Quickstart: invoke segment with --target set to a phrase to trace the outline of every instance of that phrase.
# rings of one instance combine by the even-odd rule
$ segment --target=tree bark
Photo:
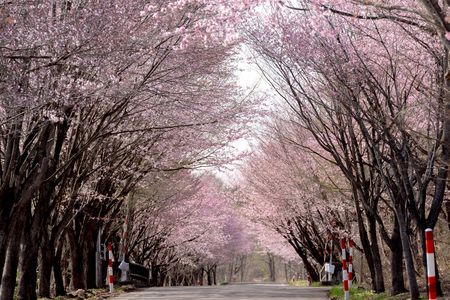
[[[369,233],[371,242],[370,246],[373,260],[373,264],[375,276],[375,293],[382,293],[385,291],[383,271],[381,258],[379,250],[378,240],[376,226],[376,219],[368,215],[367,217],[369,225]]]
[[[68,237],[70,245],[71,270],[72,278],[71,283],[73,289],[85,289],[87,288],[85,275],[84,270],[83,254],[83,250],[77,241],[77,239],[74,234],[74,233],[69,230],[68,233]]]
[[[24,300],[29,299],[33,300],[37,298],[36,290],[37,280],[37,268],[39,249],[39,245],[41,242],[43,236],[42,232],[46,229],[48,214],[48,208],[46,199],[42,199],[38,201],[37,206],[34,211],[34,215],[29,214],[26,228],[30,228],[29,230],[24,229],[21,253],[21,270],[18,294],[18,299]]]
[[[50,292],[51,278],[52,268],[54,263],[54,259],[53,246],[51,241],[48,240],[43,242],[40,249],[39,270],[39,289],[38,293],[39,297],[46,298],[50,298]]]
[[[16,281],[17,270],[19,262],[20,243],[27,214],[21,214],[17,215],[14,222],[12,224],[10,233],[8,238],[7,249],[3,270],[0,289],[0,300],[12,300],[14,296]]]
[[[158,284],[158,286],[164,286],[164,284],[166,280],[167,275],[166,271],[162,271],[164,272],[160,272],[160,280]]]
[[[17,268],[19,263],[19,257],[17,254],[20,248],[20,233],[18,233],[18,237],[12,240],[8,245],[2,277],[2,283],[0,289],[0,300],[12,300],[14,296],[15,287],[16,281]],[[17,232],[14,229],[13,232]]]
[[[407,228],[405,220],[405,216],[404,213],[399,205],[395,205],[396,214],[399,225],[399,229],[403,250],[408,278],[410,293],[411,300],[418,300],[420,296],[419,291],[417,280],[415,272],[413,256],[411,251],[409,237],[407,232]]]
[[[302,261],[307,272],[313,282],[318,282],[320,281],[320,277],[316,269],[309,261],[306,254],[300,249],[296,249],[296,251],[299,255],[302,260]]]
[[[202,286],[203,286],[204,272],[205,270],[202,266],[199,273],[198,282],[199,280],[199,285]]]
[[[85,240],[83,243],[84,247],[83,252],[83,261],[85,262],[84,267],[84,272],[86,280],[87,289],[96,288],[96,279],[95,274],[96,270],[96,261],[95,254],[96,250],[95,246],[96,244],[96,240],[95,233],[98,231],[97,228],[93,228],[93,224],[90,223],[88,226],[91,226],[85,230],[89,230],[85,236]]]
[[[2,212],[0,208],[0,276],[3,272],[3,267],[5,262],[7,249],[8,234],[8,230],[9,221],[7,217],[6,216],[2,216]],[[1,282],[1,277],[0,280]]]
[[[208,286],[211,286],[212,284],[212,272],[211,268],[208,268],[206,274],[207,272],[207,282]]]
[[[18,291],[17,299],[22,300],[37,300],[36,288],[37,280],[37,275],[38,249],[36,236],[39,235],[33,231],[38,230],[32,226],[31,232],[24,231],[22,247],[20,256],[21,256],[20,260],[21,264],[20,269],[20,275]]]
[[[152,286],[156,287],[158,284],[159,270],[159,266],[155,264],[152,264],[151,269],[151,275],[150,286]]]
[[[354,197],[358,227],[359,234],[364,255],[366,259],[368,266],[371,278],[372,289],[376,291],[376,278],[374,262],[370,243],[365,225],[363,219],[362,213],[359,202],[356,198],[358,193],[354,191]]]
[[[450,200],[446,200],[444,204],[445,204],[446,217],[447,225],[448,230],[450,231]],[[1,260],[0,262],[1,264]]]
[[[268,259],[268,263],[270,276],[270,280],[271,282],[275,282],[276,281],[275,266],[275,256],[273,254],[269,253],[267,253]]]
[[[284,267],[285,279],[286,283],[289,283],[289,278],[290,280],[288,273],[288,264],[286,263],[284,263]]]
[[[58,245],[53,261],[53,271],[55,283],[55,292],[56,296],[62,296],[66,294],[64,283],[62,268],[61,261],[63,249],[63,238],[58,244]]]
[[[14,191],[15,187],[10,185],[9,180],[10,182],[14,175],[14,170],[17,166],[15,164],[19,155],[19,151],[21,138],[20,132],[22,131],[22,127],[23,117],[13,117],[14,115],[21,116],[22,109],[20,109],[16,112],[14,112],[8,117],[12,117],[13,122],[8,131],[6,146],[6,153],[4,153],[4,166],[1,167],[8,167],[1,172],[0,199],[0,275],[3,276],[4,270],[10,245],[8,244],[10,239],[10,234],[17,234],[17,229],[22,224],[17,224],[17,220],[11,219],[12,211],[15,203],[17,203],[17,199]],[[18,243],[20,240],[20,235],[14,236],[14,238]],[[3,285],[3,277],[0,279],[0,285]],[[3,290],[0,288],[0,295],[4,295]],[[16,223],[18,226],[11,226]],[[18,252],[16,252],[16,257]]]
[[[37,267],[38,255],[37,251],[32,251],[32,253],[28,252],[29,253],[23,253],[22,258],[21,275],[20,279],[17,299],[22,300],[36,300],[37,298],[36,290],[37,278],[37,271],[36,273]],[[24,250],[31,250],[31,247],[24,247]]]
[[[229,270],[229,278],[228,283],[232,283],[233,279],[234,267],[234,260],[232,260],[228,266]]]
[[[391,252],[391,274],[392,278],[391,280],[392,286],[391,295],[395,295],[403,293],[407,291],[404,284],[404,279],[403,270],[404,272],[403,263],[403,250],[401,242],[400,234],[399,229],[398,222],[396,219],[395,222],[393,232],[391,238],[392,243],[390,248]]]
[[[240,269],[240,282],[242,283],[244,280],[246,268],[246,260],[247,260],[246,256],[242,255],[240,259],[241,266]]]

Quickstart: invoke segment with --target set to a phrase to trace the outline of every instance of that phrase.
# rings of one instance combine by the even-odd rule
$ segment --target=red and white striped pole
[[[436,285],[435,262],[434,245],[433,236],[433,230],[429,228],[425,230],[426,248],[427,271],[428,279],[428,288],[429,300],[435,300],[437,296],[436,289]]]
[[[352,239],[350,239],[349,242],[349,256],[348,273],[348,277],[349,287],[353,286],[352,285],[353,275],[353,251],[354,243]]]
[[[348,277],[347,269],[346,252],[346,240],[344,237],[342,240],[341,238],[342,257],[342,270],[343,280],[344,294],[344,298],[345,300],[349,300],[350,298],[349,292]]]
[[[114,259],[112,251],[112,245],[110,241],[108,244],[108,256],[109,260],[108,269],[108,277],[109,289],[110,293],[113,293],[114,291],[113,272],[113,263]]]

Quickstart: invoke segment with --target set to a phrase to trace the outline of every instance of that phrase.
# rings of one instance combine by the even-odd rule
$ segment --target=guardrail
[[[129,275],[131,283],[137,283],[141,285],[148,286],[149,284],[149,269],[142,265],[130,262],[129,265]],[[114,278],[114,282],[118,282],[121,276],[121,271],[119,268],[120,262],[114,262],[112,263]],[[108,264],[107,261],[102,261],[102,273],[107,274],[107,268]],[[102,281],[106,284],[106,279]]]
[[[137,280],[142,283],[148,284],[149,280],[149,269],[142,265],[130,262],[129,264],[130,270],[130,276],[132,280]]]

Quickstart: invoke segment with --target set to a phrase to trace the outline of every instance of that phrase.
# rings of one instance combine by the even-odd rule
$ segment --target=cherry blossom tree
[[[203,283],[203,274],[206,273],[209,284],[215,283],[215,271],[217,266],[225,263],[236,255],[246,255],[251,249],[251,240],[235,211],[233,203],[224,191],[215,177],[207,175],[195,179],[187,171],[167,178],[162,182],[147,187],[147,191],[133,200],[131,222],[133,228],[129,246],[131,259],[151,268],[153,284],[158,285],[169,284],[174,285]]]
[[[246,200],[245,209],[249,218],[255,222],[280,235],[290,244],[302,261],[308,273],[315,282],[320,280],[318,270],[324,262],[324,252],[327,244],[330,240],[349,235],[343,225],[346,214],[351,214],[352,206],[345,198],[346,183],[330,176],[333,165],[304,151],[304,148],[298,147],[294,142],[303,142],[307,145],[312,146],[314,140],[306,134],[301,134],[290,131],[284,123],[278,122],[258,145],[259,153],[249,158],[243,170],[243,174],[246,182],[241,189]]]
[[[35,298],[36,271],[39,246],[44,260],[62,252],[66,235],[72,247],[73,287],[87,288],[87,266],[79,266],[81,257],[91,256],[93,234],[100,227],[108,228],[110,223],[98,220],[111,220],[119,212],[122,201],[139,181],[152,172],[220,164],[229,159],[223,152],[228,143],[242,134],[242,127],[250,116],[245,114],[251,102],[243,100],[234,92],[231,64],[234,42],[231,19],[236,18],[247,6],[233,2],[214,5],[206,1],[115,1],[108,4],[77,1],[21,1],[1,4],[1,44],[2,139],[0,215],[0,269],[3,273],[1,287],[2,298],[9,299],[13,296],[20,248],[22,252],[19,298]],[[49,280],[41,280],[41,296],[49,296]],[[42,279],[51,278],[43,260],[40,264]]]
[[[322,148],[329,153],[352,185],[356,208],[361,205],[372,225],[369,229],[372,245],[364,237],[363,223],[359,222],[360,232],[368,263],[372,260],[367,254],[378,252],[375,225],[385,228],[376,213],[378,203],[387,193],[394,209],[398,228],[389,239],[383,230],[382,235],[388,245],[393,246],[392,239],[400,237],[407,262],[408,274],[412,297],[418,297],[418,293],[408,235],[408,217],[410,212],[420,230],[418,236],[422,235],[424,223],[431,226],[442,204],[438,185],[434,185],[436,192],[432,201],[426,192],[435,178],[439,178],[436,151],[440,146],[445,120],[440,115],[444,83],[444,75],[439,41],[416,28],[416,24],[396,20],[396,25],[392,26],[392,17],[372,17],[369,10],[367,19],[353,11],[349,14],[344,12],[355,7],[345,1],[334,5],[328,5],[320,2],[301,7],[288,5],[288,10],[276,10],[266,28],[265,35],[258,34],[264,25],[250,33],[249,38],[256,52],[263,57],[260,64],[266,76],[281,96],[289,102],[298,119],[300,126],[309,130]],[[383,278],[374,278],[375,290],[380,291],[384,289]],[[426,215],[425,204],[428,200],[432,204]],[[373,262],[381,267],[378,253]],[[404,43],[398,45],[398,36],[404,36]],[[430,105],[426,107],[418,105],[426,99]],[[421,116],[422,123],[414,120],[413,116]],[[420,60],[411,59],[412,54]],[[412,169],[415,175],[409,176]],[[405,23],[412,27],[405,28]]]
[[[426,264],[424,229],[437,224],[446,191],[450,153],[450,91],[449,74],[450,20],[446,1],[310,0],[277,1],[143,0],[99,2],[47,0],[0,2],[0,266],[2,299],[36,299],[36,285],[39,277],[39,296],[50,297],[52,272],[58,294],[64,294],[69,284],[62,279],[64,270],[71,269],[71,288],[94,288],[94,242],[100,228],[104,233],[103,239],[119,241],[121,220],[130,217],[130,238],[120,242],[129,249],[128,258],[151,268],[155,285],[203,283],[205,273],[209,284],[214,283],[217,266],[243,257],[250,251],[252,238],[244,228],[252,227],[264,249],[286,257],[292,254],[285,246],[290,245],[315,281],[328,241],[355,234],[371,271],[372,287],[377,292],[385,291],[380,237],[390,251],[393,294],[404,292],[403,263],[405,259],[411,299],[419,299],[417,275]],[[257,153],[245,159],[244,180],[237,192],[230,193],[213,176],[191,173],[193,169],[222,166],[234,160],[228,146],[246,133],[257,112],[266,131],[258,134]],[[260,69],[281,100],[269,114],[258,105],[259,98],[244,95],[235,81],[236,53],[240,42],[245,40]],[[415,261],[413,248],[420,239],[422,266]],[[285,241],[280,250],[271,244],[274,234]],[[252,222],[243,221],[241,213]]]

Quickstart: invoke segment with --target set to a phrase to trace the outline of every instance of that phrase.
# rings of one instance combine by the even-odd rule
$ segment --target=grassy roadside
[[[404,300],[409,299],[409,294],[407,293],[402,294],[394,296],[390,296],[388,293],[376,294],[372,291],[361,288],[356,287],[352,287],[350,290],[350,296],[351,300]],[[342,286],[333,286],[330,291],[329,294],[330,299],[337,300],[344,299],[344,295]],[[426,299],[422,297],[421,299]]]
[[[308,282],[305,280],[292,280],[287,283],[291,286],[302,287],[306,287],[308,286]],[[311,286],[313,287],[317,287],[321,286],[320,282],[313,282]]]
[[[128,292],[135,290],[135,287],[132,285],[125,285],[121,286],[116,284],[114,293],[110,294],[107,288],[96,289],[84,290],[71,291],[65,296],[59,296],[50,299],[55,300],[78,299],[97,300],[111,298],[109,297],[117,296],[123,293]],[[51,300],[48,298],[38,298],[38,300]]]

